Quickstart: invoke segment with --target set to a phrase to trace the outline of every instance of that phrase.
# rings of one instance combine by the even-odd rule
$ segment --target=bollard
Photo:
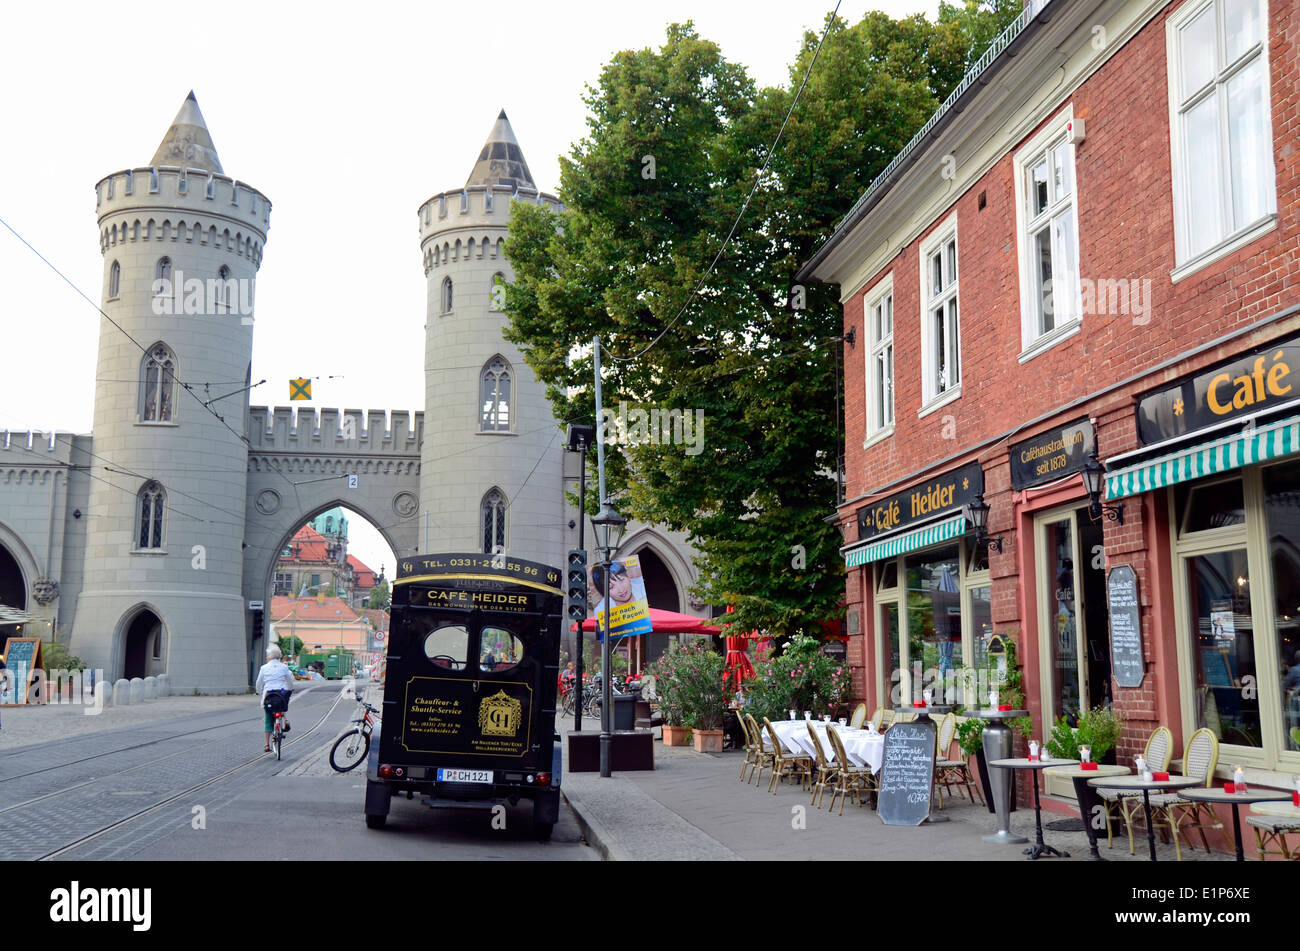
[[[113,697],[113,691],[108,682],[100,679],[94,686],[94,694],[95,698],[94,702],[96,706],[105,707],[111,705]]]
[[[161,674],[156,677],[157,687],[157,698],[162,699],[168,697],[170,693],[169,675],[165,674]]]
[[[154,701],[157,697],[157,682],[155,676],[149,676],[143,679],[143,691],[142,698],[146,701]]]
[[[112,702],[113,706],[120,706],[127,705],[131,702],[130,689],[130,682],[124,678],[117,680],[114,684]]]
[[[129,680],[129,687],[130,703],[135,704],[143,702],[144,696],[144,682],[142,678],[136,677]]]

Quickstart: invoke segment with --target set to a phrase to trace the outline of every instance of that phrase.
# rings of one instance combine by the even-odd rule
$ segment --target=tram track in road
[[[126,815],[116,817],[53,848],[56,838],[42,852],[31,857],[38,861],[54,859],[71,852],[145,817],[155,813],[180,799],[266,761],[267,755],[261,752],[173,793],[166,794]],[[39,803],[49,804],[60,797],[80,791],[85,794],[88,787],[143,770],[197,749],[191,745],[186,748],[88,780],[83,780],[0,809],[0,817]],[[341,690],[315,722],[284,744],[285,749],[301,748],[300,744],[311,743],[322,727],[344,698],[352,694],[346,690]],[[181,739],[247,723],[249,718],[243,718],[176,734],[145,743],[134,744],[109,752],[123,752],[170,740]],[[24,774],[29,776],[98,758],[98,754]],[[108,795],[122,795],[121,791],[109,791]]]

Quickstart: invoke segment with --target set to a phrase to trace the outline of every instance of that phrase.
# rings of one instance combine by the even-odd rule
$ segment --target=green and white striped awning
[[[855,549],[846,553],[846,567],[851,568],[912,551],[961,536],[966,532],[966,519],[963,513]]]
[[[1292,417],[1245,432],[1239,433],[1108,473],[1106,477],[1106,497],[1113,500],[1236,469],[1245,466],[1283,457],[1300,452],[1300,417]]]

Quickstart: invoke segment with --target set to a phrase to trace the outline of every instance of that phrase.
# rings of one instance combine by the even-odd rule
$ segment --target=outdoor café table
[[[784,746],[791,752],[797,755],[813,757],[815,753],[807,729],[809,722],[817,730],[823,752],[829,759],[833,759],[833,752],[830,747],[825,730],[826,724],[822,721],[788,720],[771,723]],[[857,765],[868,765],[874,773],[878,772],[883,761],[884,734],[841,727],[835,724],[851,760]]]
[[[1202,784],[1205,780],[1172,774],[1168,780],[1155,780],[1147,781],[1140,775],[1133,775],[1090,780],[1089,785],[1098,788],[1106,788],[1133,791],[1140,790],[1143,795],[1151,862],[1157,861],[1154,833],[1149,798],[1150,791],[1172,791],[1184,789]]]
[[[1181,789],[1178,794],[1182,798],[1197,802],[1231,805],[1233,814],[1236,861],[1240,862],[1244,861],[1239,812],[1239,805],[1266,802],[1290,802],[1292,797],[1291,793],[1272,789],[1249,787],[1246,793],[1229,793],[1223,788],[1202,788]]]
[[[1103,861],[1098,851],[1096,832],[1090,817],[1097,804],[1097,798],[1088,783],[1089,779],[1131,774],[1130,768],[1122,766],[1098,764],[1095,770],[1083,770],[1081,764],[1076,766],[1049,767],[1053,775],[1072,780],[1080,808],[1080,812],[1089,841],[1091,859],[1095,861]]]
[[[969,711],[964,715],[989,721],[982,731],[982,741],[986,765],[996,759],[1007,759],[1011,752],[1011,729],[1002,721],[1006,719],[1028,716],[1028,710],[1009,710],[977,709]],[[989,772],[990,798],[989,806],[997,815],[997,832],[983,837],[984,842],[1011,844],[1025,844],[1029,839],[1012,834],[1009,827],[1012,795],[1012,784],[1009,773]]]
[[[1011,770],[1022,769],[1032,770],[1034,786],[1034,801],[1036,824],[1036,843],[1024,852],[1030,860],[1034,860],[1045,854],[1049,854],[1069,858],[1069,853],[1063,852],[1045,844],[1043,837],[1039,794],[1038,771],[1056,766],[1076,765],[1078,760],[1030,760],[1026,758],[1013,758],[990,761],[987,766]]]

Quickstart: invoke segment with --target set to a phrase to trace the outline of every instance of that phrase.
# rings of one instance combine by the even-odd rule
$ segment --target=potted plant
[[[1071,728],[1065,718],[1059,718],[1053,728],[1052,734],[1047,743],[1047,747],[1052,756],[1067,759],[1080,759],[1080,745],[1091,746],[1091,758],[1100,763],[1115,747],[1121,734],[1123,723],[1111,708],[1097,707],[1083,713],[1076,728]]]
[[[663,719],[662,734],[665,746],[686,746],[690,741],[690,730],[685,724],[683,702],[684,693],[679,678],[678,664],[685,649],[673,644],[652,668],[660,715]]]
[[[698,643],[682,650],[676,660],[677,683],[680,688],[684,720],[692,731],[694,747],[698,752],[721,752],[723,747],[723,715],[724,705],[723,678],[725,662],[722,656]]]

